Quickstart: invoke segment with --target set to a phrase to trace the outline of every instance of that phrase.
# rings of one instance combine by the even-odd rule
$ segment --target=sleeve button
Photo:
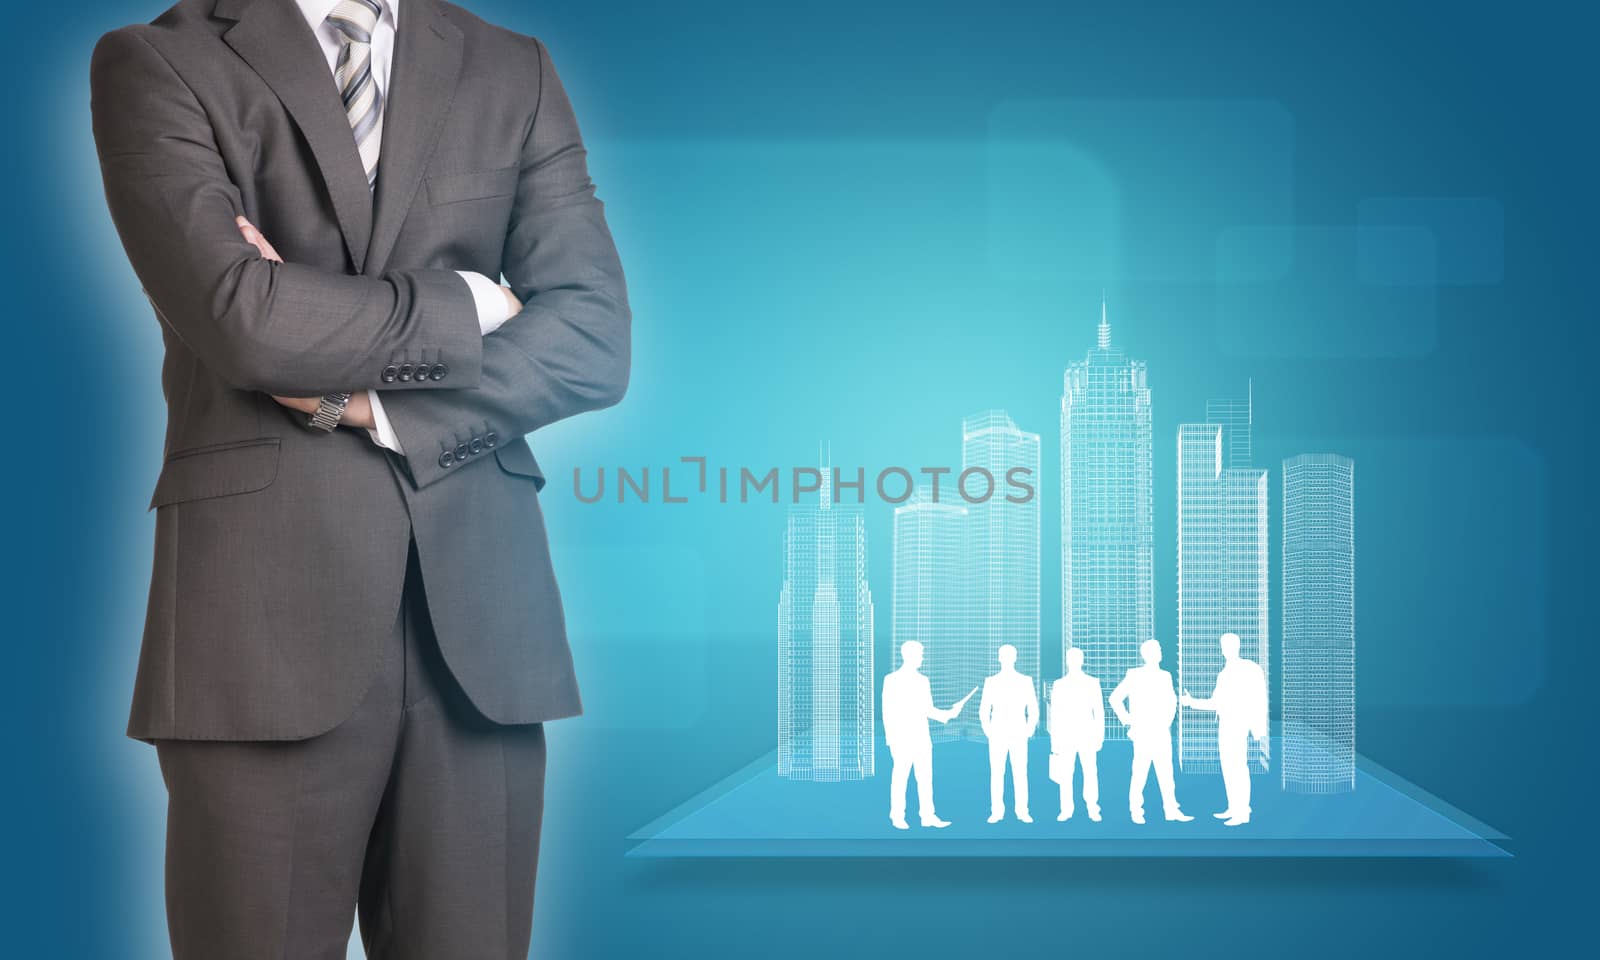
[[[429,364],[424,362],[416,364],[414,371],[414,377],[417,382],[426,381],[429,377],[431,368]]]
[[[470,453],[475,455],[481,453],[484,448],[483,438],[475,436],[469,441],[469,449]]]
[[[442,380],[446,375],[448,371],[447,365],[441,361],[433,365],[430,374],[430,378],[434,381]]]
[[[457,460],[465,461],[469,454],[469,445],[465,442],[460,442],[455,448],[454,455]]]
[[[450,467],[454,461],[454,454],[449,450],[444,450],[438,459],[439,466],[446,468]]]
[[[383,368],[381,375],[382,382],[389,383],[395,382],[398,374],[398,367],[392,364]]]
[[[399,366],[398,377],[399,381],[404,382],[408,382],[411,380],[414,368],[412,364],[405,363]]]

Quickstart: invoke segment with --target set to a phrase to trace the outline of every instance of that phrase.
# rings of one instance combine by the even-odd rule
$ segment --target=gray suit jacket
[[[491,25],[443,0],[406,0],[396,42],[376,191],[370,193],[332,75],[305,20],[290,0],[182,0],[151,23],[113,30],[97,42],[91,68],[93,126],[110,213],[165,337],[163,385],[168,411],[164,462],[150,504],[157,512],[153,575],[128,734],[139,739],[300,739],[328,730],[355,710],[397,616],[410,537],[417,543],[428,606],[445,659],[471,700],[492,721],[526,724],[581,710],[537,493],[544,476],[523,436],[555,420],[618,402],[628,382],[631,322],[622,269],[590,178],[575,116],[542,42]],[[385,452],[358,429],[312,432],[268,394],[302,396],[376,388],[407,455]],[[505,278],[526,307],[492,335],[480,338],[472,297],[457,268]],[[287,263],[264,261],[233,222],[241,213],[263,230]]]

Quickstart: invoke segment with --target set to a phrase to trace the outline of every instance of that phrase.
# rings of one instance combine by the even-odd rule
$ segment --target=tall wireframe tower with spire
[[[867,535],[862,506],[832,503],[831,467],[825,467],[817,504],[794,504],[789,511],[784,543],[784,572],[778,607],[778,764],[780,777],[798,780],[829,781],[864,779],[874,774],[875,701],[874,696],[873,602],[867,579]]]
[[[1070,363],[1065,372],[1060,415],[1061,458],[1062,656],[1073,645],[1083,650],[1086,671],[1112,686],[1139,663],[1138,646],[1155,635],[1153,579],[1153,499],[1151,395],[1144,361],[1133,360],[1114,346],[1104,296],[1096,344],[1082,361]],[[1107,737],[1125,738],[1123,728],[1108,715]]]

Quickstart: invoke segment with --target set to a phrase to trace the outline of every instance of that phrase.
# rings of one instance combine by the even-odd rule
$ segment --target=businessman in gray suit
[[[544,477],[524,436],[553,421],[618,402],[628,383],[631,320],[622,269],[590,177],[574,113],[545,46],[441,0],[182,0],[153,21],[105,33],[91,57],[92,124],[110,213],[164,337],[165,455],[151,500],[157,529],[148,609],[127,734],[154,743],[169,796],[166,883],[172,951],[183,958],[343,958],[354,912],[370,957],[525,958],[529,946],[545,772],[544,722],[581,710],[539,503]]]

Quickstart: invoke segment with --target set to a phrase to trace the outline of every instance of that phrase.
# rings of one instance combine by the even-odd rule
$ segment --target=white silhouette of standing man
[[[1134,746],[1129,798],[1131,819],[1137,824],[1144,824],[1144,792],[1149,771],[1154,767],[1163,801],[1165,820],[1189,822],[1193,817],[1182,812],[1175,797],[1170,729],[1176,714],[1177,700],[1170,673],[1160,668],[1162,649],[1155,639],[1144,641],[1140,648],[1143,665],[1129,670],[1110,696],[1110,702],[1119,720],[1128,727],[1128,735]]]
[[[1250,778],[1248,766],[1248,738],[1264,742],[1268,732],[1268,695],[1264,673],[1257,663],[1239,657],[1241,638],[1232,632],[1221,635],[1219,642],[1225,659],[1210,698],[1194,698],[1185,689],[1180,698],[1181,705],[1217,714],[1218,753],[1227,799],[1227,809],[1213,815],[1230,826],[1242,825],[1250,820]]]
[[[1082,795],[1089,818],[1097,823],[1102,818],[1098,801],[1097,752],[1101,749],[1104,737],[1104,695],[1099,681],[1082,670],[1084,655],[1080,648],[1072,647],[1066,653],[1067,673],[1051,685],[1048,727],[1052,748],[1050,776],[1060,784],[1060,811],[1057,821],[1067,821],[1073,814],[1072,782],[1075,765],[1081,765],[1083,778]]]
[[[1024,823],[1032,823],[1028,810],[1027,762],[1028,740],[1037,728],[1039,707],[1033,679],[1015,670],[1017,652],[1014,646],[1006,643],[997,650],[1001,671],[985,679],[980,705],[980,725],[989,742],[991,811],[988,823],[997,823],[1004,816],[1004,783],[1006,762],[1009,757],[1012,775],[1014,805],[1017,818]]]
[[[909,829],[905,819],[906,794],[909,774],[916,773],[921,826],[940,828],[949,826],[949,822],[941,819],[935,814],[931,765],[932,747],[928,724],[929,719],[945,724],[956,717],[972,695],[971,693],[948,710],[939,710],[933,704],[929,679],[919,671],[923,656],[923,645],[916,641],[907,641],[901,645],[902,666],[885,677],[882,695],[882,708],[886,742],[892,757],[890,820],[895,828],[903,830]]]

